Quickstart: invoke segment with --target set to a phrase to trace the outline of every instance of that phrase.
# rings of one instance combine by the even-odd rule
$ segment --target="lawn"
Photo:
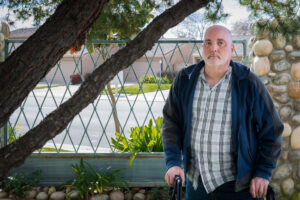
[[[140,88],[139,84],[132,85],[128,86],[125,86],[124,89],[123,88],[121,92],[121,88],[118,88],[118,92],[120,93],[124,93],[126,92],[127,94],[132,95],[142,94],[142,92],[146,93],[150,92],[154,92],[158,90],[158,85],[155,83],[147,83],[142,85],[142,91]],[[169,90],[171,86],[171,84],[161,84],[160,87],[161,90]],[[113,93],[115,93],[115,89],[113,87],[112,89]],[[103,90],[102,94],[106,94],[105,90],[104,92]],[[124,91],[125,89],[125,92]]]
[[[43,148],[42,148],[41,152],[52,152],[56,153],[58,151],[54,148],[45,147]],[[60,148],[59,152],[70,152],[72,151],[61,149]],[[34,152],[39,152],[39,150],[37,150]]]
[[[47,86],[38,86],[33,89],[41,89],[50,88]],[[51,85],[50,87],[52,88],[53,87],[59,87],[64,85]]]

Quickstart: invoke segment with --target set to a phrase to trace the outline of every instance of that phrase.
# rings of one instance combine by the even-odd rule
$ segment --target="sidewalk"
[[[115,98],[119,101],[127,101],[127,99],[130,101],[135,101],[133,100],[140,101],[145,101],[145,99],[148,101],[165,101],[168,96],[169,92],[169,90],[162,90],[162,92],[160,91],[156,92],[150,92],[142,94],[137,95],[133,95],[127,94],[127,98],[125,94],[119,94],[115,95]],[[73,95],[77,91],[80,86],[81,85],[69,85],[69,87],[67,90],[67,86],[51,87],[51,89],[52,93],[55,98],[63,98],[67,99],[71,97],[71,93]],[[34,95],[40,97],[44,97],[47,93],[47,96],[52,97],[51,92],[47,90],[49,89],[47,88],[43,89],[35,89],[34,91]],[[106,100],[108,100],[108,96],[106,94],[101,96],[101,99]],[[48,86],[45,84],[39,84],[36,86]],[[29,95],[29,96],[33,96],[33,95],[32,91]],[[125,84],[125,86],[128,86],[133,84]],[[114,86],[112,83],[111,87],[114,88]]]

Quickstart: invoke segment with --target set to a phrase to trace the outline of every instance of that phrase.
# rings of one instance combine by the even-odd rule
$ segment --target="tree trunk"
[[[86,0],[64,0],[58,7],[53,15],[27,40],[10,55],[4,63],[0,64],[0,127],[2,127],[7,121],[9,117],[20,105],[25,98],[37,84],[62,57],[73,44],[83,44],[85,40],[87,31],[89,30],[94,22],[99,16],[105,4],[108,0],[88,0],[88,4]]]
[[[22,137],[15,142],[6,146],[0,150],[0,180],[5,177],[12,168],[21,165],[24,161],[35,149],[42,148],[45,143],[59,134],[78,113],[96,99],[107,83],[121,70],[125,69],[137,59],[144,55],[146,51],[150,50],[156,41],[170,28],[176,25],[186,17],[200,8],[207,5],[209,1],[191,0],[182,0],[171,8],[167,10],[155,19],[141,32],[137,35],[135,39],[127,43],[125,47],[120,50],[107,60],[99,67],[82,83],[80,87],[74,95],[46,117],[41,123],[29,131]],[[42,55],[46,60],[48,55]],[[25,48],[23,53],[27,53]],[[35,73],[30,76],[36,76]]]

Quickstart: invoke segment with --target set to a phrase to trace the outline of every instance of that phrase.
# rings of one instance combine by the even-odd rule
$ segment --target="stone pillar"
[[[285,38],[279,33],[276,38],[270,36],[268,31],[258,34],[251,38],[248,44],[252,49],[250,57],[252,58],[251,70],[257,74],[262,79],[274,101],[274,103],[284,124],[282,151],[281,156],[271,178],[270,184],[275,188],[278,199],[285,199],[300,200],[300,30],[291,38]],[[252,33],[256,32],[252,28]]]
[[[10,33],[9,26],[4,22],[0,22],[0,63],[4,62],[5,58],[5,40],[9,38]],[[0,148],[2,148],[5,144],[4,135],[5,137],[5,127],[0,127]]]

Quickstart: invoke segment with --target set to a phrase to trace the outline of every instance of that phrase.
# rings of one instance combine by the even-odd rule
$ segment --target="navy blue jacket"
[[[269,179],[280,155],[282,138],[283,125],[266,88],[257,75],[250,71],[249,68],[238,63],[231,61],[232,71],[232,134],[235,159],[237,172],[235,190],[237,192],[249,187],[252,177],[260,177]],[[199,76],[200,70],[205,65],[204,60],[203,62],[187,67],[180,71],[174,81],[170,90],[169,95],[163,110],[163,139],[165,158],[167,169],[173,166],[182,166],[183,161],[185,172],[188,171],[190,166],[191,144],[190,140],[192,127],[192,104],[197,81]]]

